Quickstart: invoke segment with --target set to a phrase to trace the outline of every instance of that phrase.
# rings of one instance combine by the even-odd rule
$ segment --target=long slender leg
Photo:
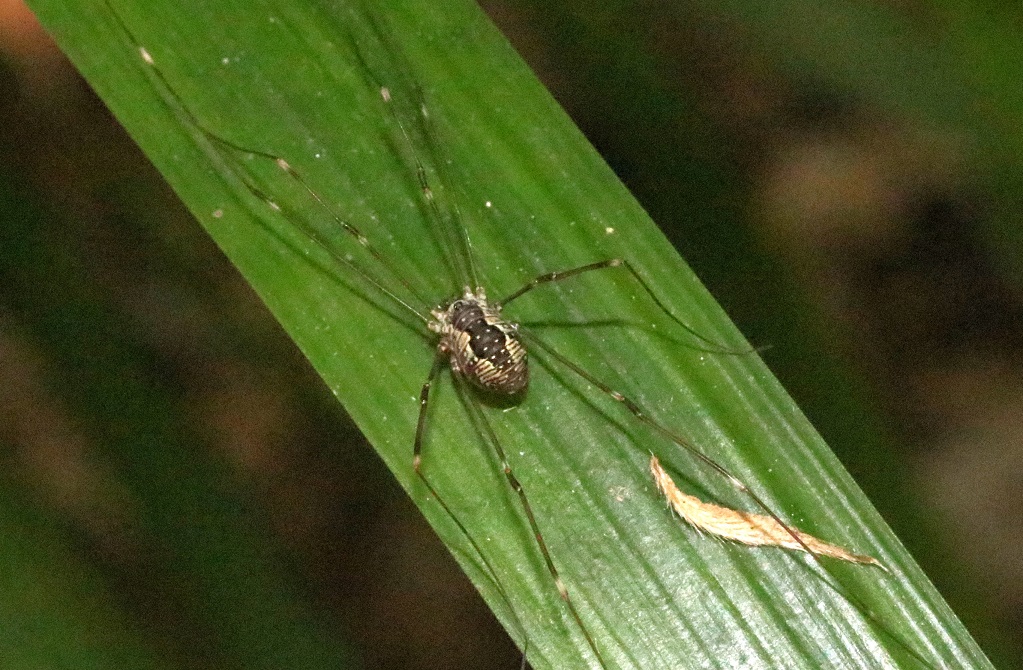
[[[394,108],[390,89],[381,85],[379,93],[394,122],[400,130],[408,150],[415,164],[415,171],[422,194],[445,240],[444,244],[463,286],[457,287],[471,286],[476,289],[479,285],[479,277],[467,229],[464,225],[453,224],[445,217],[438,204],[424,163],[407,128]],[[420,115],[425,133],[429,136],[429,116],[425,103],[420,102]],[[453,209],[453,215],[457,221],[461,217],[456,202],[448,205]]]
[[[581,631],[588,645],[602,668],[607,667],[603,657],[574,604],[555,564],[547,544],[539,528],[535,515],[524,488],[514,473],[505,451],[492,426],[475,395],[463,391],[461,386],[457,386],[464,403],[474,413],[474,422],[483,428],[487,440],[498,457],[503,471],[511,488],[516,492],[535,540],[540,550],[547,568],[556,586],[561,597],[575,622]]]
[[[906,641],[891,632],[863,601],[844,590],[819,557],[793,527],[782,520],[778,514],[741,480],[720,463],[704,453],[691,442],[652,417],[639,404],[590,373],[555,350],[536,336],[520,331],[530,344],[541,349],[565,367],[623,406],[638,420],[672,443],[682,448],[724,478],[731,486],[745,495],[759,508],[790,535],[820,570],[820,575],[826,585],[849,602],[866,619],[881,632],[887,635],[914,657],[926,668],[934,666]]]
[[[623,267],[658,307],[665,314],[688,333],[710,347],[697,347],[698,349],[712,353],[735,354],[748,354],[754,352],[755,348],[734,349],[722,346],[700,333],[673,313],[653,291],[647,282],[629,261],[621,258],[613,258],[570,269],[545,273],[534,278],[502,300],[497,304],[502,307],[537,288],[549,284],[558,282],[590,272]]]
[[[447,359],[447,355],[438,349],[427,379],[421,388],[419,401],[420,405],[418,414],[417,427],[414,440],[413,451],[413,466],[416,473],[421,475],[421,467],[422,459],[421,454],[427,419],[431,388]]]
[[[445,260],[457,274],[460,284],[454,288],[460,292],[465,286],[480,287],[479,276],[467,227],[460,224],[461,216],[456,202],[448,201],[447,207],[451,216],[446,216],[439,205],[430,182],[425,163],[407,124],[403,121],[393,103],[392,89],[376,78],[367,56],[368,50],[359,44],[360,39],[353,39],[354,53],[362,65],[362,71],[372,85],[377,88],[387,110],[403,137],[405,149],[414,163],[416,177],[425,201],[439,229],[445,249]],[[372,27],[374,34],[391,57],[398,59],[398,65],[395,70],[409,72],[413,69],[407,61],[400,47],[394,43],[387,29],[372,12],[363,16]],[[418,126],[430,148],[437,146],[430,117],[421,88],[417,82],[411,82],[415,93],[414,97],[418,107]],[[444,179],[444,161],[434,161],[433,167],[437,172],[442,187],[448,180]]]
[[[285,159],[274,154],[241,146],[219,135],[210,129],[188,107],[184,100],[172,86],[149,52],[142,44],[109,1],[105,0],[108,9],[128,41],[137,51],[147,70],[157,80],[159,88],[187,124],[212,145],[227,169],[258,199],[274,211],[284,213],[281,205],[259,188],[237,163],[234,153],[250,155],[271,161],[290,178],[298,184],[344,233],[351,237],[368,253],[421,304],[426,303],[413,284],[399,270],[397,266],[381,253],[358,228],[346,220],[317,192],[306,181]],[[305,234],[337,261],[362,277],[405,309],[426,322],[427,317],[386,287],[368,271],[332,247],[321,234],[299,219],[288,216],[290,221],[302,229]]]
[[[760,508],[777,523],[786,528],[793,538],[808,554],[816,559],[816,555],[790,526],[783,521],[770,507],[741,480],[718,462],[705,454],[692,443],[651,417],[637,403],[599,379],[556,351],[540,339],[533,335],[524,334],[530,342],[543,350],[564,366],[596,387],[615,401],[621,404],[637,419],[671,442],[681,447],[723,477],[737,490],[745,494]]]
[[[204,130],[204,134],[213,141],[234,150],[273,161],[287,176],[297,183],[328,216],[346,233],[353,238],[413,296],[421,303],[427,302],[416,288],[387,256],[383,255],[357,227],[343,218],[285,159],[270,153],[239,146],[223,138],[210,134]],[[326,246],[317,233],[303,226],[307,233],[317,241],[320,246]]]
[[[422,386],[420,394],[420,406],[413,449],[413,468],[415,473],[430,494],[453,522],[472,547],[484,566],[500,596],[504,600],[516,628],[521,632],[523,641],[523,658],[521,670],[525,669],[529,642],[524,628],[505,589],[497,575],[496,571],[481,547],[422,471],[422,448],[426,430],[431,389],[447,360],[447,355],[438,350],[427,379]]]

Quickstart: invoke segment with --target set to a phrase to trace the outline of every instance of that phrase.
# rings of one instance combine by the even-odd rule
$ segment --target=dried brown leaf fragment
[[[837,545],[828,543],[783,523],[773,516],[750,513],[705,502],[680,490],[653,454],[650,461],[650,469],[657,487],[665,497],[673,511],[696,529],[718,537],[752,546],[771,546],[806,552],[850,562],[877,566],[884,569],[883,565],[873,557],[857,554]]]

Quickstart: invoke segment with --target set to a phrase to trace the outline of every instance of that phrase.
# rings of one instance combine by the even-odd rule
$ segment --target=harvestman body
[[[756,524],[774,525],[775,540],[760,542],[805,551],[818,562],[817,555],[829,555],[810,545],[816,540],[786,524],[743,482],[680,435],[655,420],[638,404],[502,316],[502,307],[536,288],[590,272],[622,268],[664,314],[693,336],[719,353],[734,353],[700,335],[668,309],[633,266],[625,259],[613,258],[566,270],[539,275],[500,301],[490,301],[478,280],[464,229],[454,243],[465,253],[466,284],[462,295],[426,314],[395,294],[348,257],[335,251],[317,232],[296,221],[314,242],[341,264],[357,274],[420,321],[438,337],[434,362],[420,393],[420,404],[413,449],[413,470],[439,504],[445,510],[480,557],[503,598],[508,599],[486,554],[422,472],[422,448],[426,427],[431,386],[445,365],[449,366],[456,377],[487,393],[518,399],[529,385],[529,368],[524,339],[618,403],[657,434],[686,451],[726,479],[736,489],[746,494],[765,514],[739,516],[757,519]],[[338,215],[282,157],[240,146],[209,131],[190,111],[155,64],[153,59],[113,8],[109,7],[118,23],[189,123],[210,142],[223,151],[238,152],[271,160],[303,189],[351,237],[418,299],[418,293],[356,227]],[[476,399],[466,404],[495,452],[509,484],[516,493],[546,565],[562,599],[601,668],[609,668],[560,577],[522,485],[516,477],[503,448]],[[428,181],[425,170],[407,130],[392,108],[389,89],[380,87],[380,94],[411,149],[421,190],[436,219],[442,218]],[[246,175],[231,167],[251,193],[276,212],[283,209]],[[673,483],[663,474],[654,473],[658,486],[671,500]],[[701,507],[697,500],[697,513],[713,515],[714,506]],[[714,521],[701,528],[724,537],[728,535],[711,529]]]
[[[529,375],[526,351],[518,335],[518,325],[503,320],[499,305],[490,305],[483,288],[479,287],[474,291],[466,287],[463,297],[453,301],[444,309],[436,309],[431,312],[435,320],[428,325],[430,330],[440,335],[438,350],[450,357],[449,363],[453,372],[462,376],[477,387],[503,395],[514,396],[524,392],[528,385]]]

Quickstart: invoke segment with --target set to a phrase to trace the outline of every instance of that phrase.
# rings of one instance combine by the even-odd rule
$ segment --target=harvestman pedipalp
[[[697,348],[724,354],[738,352],[719,346],[683,322],[662,301],[635,267],[622,257],[601,260],[566,270],[542,273],[497,302],[489,300],[478,279],[466,229],[461,226],[452,234],[437,204],[426,169],[405,124],[394,110],[389,89],[381,86],[380,97],[408,147],[422,194],[445,240],[444,247],[465,254],[453,264],[463,275],[465,289],[463,294],[427,312],[428,303],[388,257],[380,252],[358,228],[343,217],[281,156],[237,145],[207,129],[200,119],[193,115],[155,63],[152,57],[112,8],[110,9],[149,69],[187,121],[215,150],[226,155],[229,168],[254,197],[275,212],[288,216],[282,206],[237,165],[232,165],[232,154],[251,156],[272,162],[315,201],[344,234],[364,249],[380,267],[420,303],[415,306],[345,254],[339,252],[322,235],[300,220],[288,218],[338,263],[365,281],[383,296],[420,321],[438,340],[436,355],[420,394],[418,416],[412,447],[412,463],[415,474],[451,518],[479,556],[502,596],[506,595],[484,551],[424,474],[422,450],[427,430],[431,388],[446,364],[452,369],[459,395],[498,459],[506,480],[517,496],[546,567],[566,607],[601,668],[609,666],[564,583],[527,496],[488,417],[475,394],[467,390],[467,385],[495,394],[521,399],[529,382],[524,340],[607,396],[623,406],[632,416],[721,475],[732,487],[741,492],[789,535],[793,543],[819,561],[799,532],[784,522],[762,499],[722,465],[706,455],[685,438],[648,414],[640,405],[551,347],[548,343],[500,316],[504,307],[532,291],[588,273],[615,270],[627,277],[672,321],[702,343]]]

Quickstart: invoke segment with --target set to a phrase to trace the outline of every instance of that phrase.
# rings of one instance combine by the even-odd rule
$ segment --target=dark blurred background
[[[992,658],[1001,667],[1023,667],[1023,514],[1023,389],[1020,248],[1006,204],[1023,197],[997,178],[998,161],[980,158],[989,139],[973,135],[1000,101],[970,100],[980,119],[958,125],[955,114],[928,113],[930,101],[888,97],[876,80],[898,70],[904,53],[864,55],[850,44],[926,45],[937,63],[957,20],[1000,21],[976,6],[955,17],[924,4],[861,7],[868,19],[834,31],[849,41],[821,51],[799,45],[799,32],[830,34],[811,14],[762,15],[699,3],[573,11],[574,3],[491,2],[485,7],[755,345],[769,345],[763,356]],[[0,501],[0,576],[38,586],[0,608],[3,653],[36,647],[39,637],[80,634],[93,645],[92,618],[157,651],[169,668],[250,667],[180,613],[179,600],[190,596],[152,538],[187,534],[222,512],[275,557],[268,591],[321,614],[318,631],[366,668],[516,668],[520,657],[443,548],[290,341],[18,1],[1,0],[0,9]],[[166,518],[149,518],[131,507],[132,494],[93,453],[97,441],[123,441],[126,461],[135,445],[169,444],[166,457],[208,461],[209,480],[181,484],[188,506],[168,500]],[[996,52],[1003,34],[972,31],[973,58]],[[44,653],[4,667],[57,667]],[[138,482],[174,471],[131,464]],[[979,72],[979,67],[928,74],[940,78]]]

